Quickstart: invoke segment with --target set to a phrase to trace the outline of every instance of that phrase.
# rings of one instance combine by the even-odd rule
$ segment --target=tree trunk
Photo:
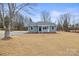
[[[5,31],[4,36],[5,34],[4,39],[9,39],[10,37],[10,24],[9,26],[5,28]]]
[[[3,38],[9,38],[10,36],[10,31],[9,30],[5,30],[5,37]]]

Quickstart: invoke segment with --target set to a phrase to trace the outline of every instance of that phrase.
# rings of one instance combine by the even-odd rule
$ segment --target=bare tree
[[[58,19],[57,30],[59,31],[63,30],[62,27],[62,20],[60,19]]]
[[[64,19],[63,24],[63,30],[67,32],[69,32],[69,28],[70,22],[70,14],[65,14],[64,13],[63,18],[64,16],[63,21]]]
[[[25,20],[23,16],[24,15],[22,15],[19,13],[17,13],[15,17],[15,19],[12,23],[13,27],[11,28],[14,30],[24,30],[24,24],[25,26],[24,20]]]
[[[1,19],[0,20],[0,29],[3,29],[3,25]]]
[[[70,20],[70,16],[71,17],[69,13],[61,15],[59,21],[58,20],[58,25],[59,29],[67,32],[69,31]]]
[[[1,3],[0,6],[0,18],[4,29],[5,29],[4,18],[5,18],[4,15],[4,4]]]
[[[41,20],[44,22],[48,21],[46,22],[51,22],[51,17],[49,12],[45,11],[43,11],[41,15]]]
[[[14,20],[15,19],[15,14],[17,14],[20,10],[24,8],[25,6],[28,6],[30,4],[26,3],[26,4],[20,4],[17,6],[17,4],[14,3],[9,3],[5,5],[3,4],[0,4],[0,15],[1,17],[0,17],[2,21],[5,32],[5,34],[4,37],[5,39],[10,38],[10,31],[11,31],[12,20]],[[5,9],[8,9],[8,17],[5,18],[5,15],[6,13],[4,12]],[[7,20],[6,22],[7,22],[7,25],[6,25],[4,20]],[[6,6],[6,8],[3,7]],[[6,5],[7,5],[7,6]],[[7,20],[8,19],[8,20]]]

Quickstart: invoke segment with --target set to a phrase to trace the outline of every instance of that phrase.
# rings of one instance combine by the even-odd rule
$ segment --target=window
[[[54,29],[53,25],[52,28],[53,29]]]
[[[48,28],[49,27],[43,27],[44,30]]]
[[[31,27],[31,30],[33,30],[33,27]]]

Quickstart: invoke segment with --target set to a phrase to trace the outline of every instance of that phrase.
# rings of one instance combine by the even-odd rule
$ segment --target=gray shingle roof
[[[54,23],[48,22],[44,22],[41,21],[36,23],[38,25],[56,25]]]
[[[55,26],[55,24],[51,22],[46,22],[40,21],[38,22],[34,23],[36,22],[31,22],[27,25],[30,26],[37,26],[42,25],[40,26],[45,25],[50,25]]]

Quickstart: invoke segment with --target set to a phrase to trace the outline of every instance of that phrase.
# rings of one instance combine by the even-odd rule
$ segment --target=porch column
[[[42,31],[43,33],[43,26],[41,26]]]
[[[39,26],[37,26],[37,32],[39,32]]]
[[[31,26],[28,26],[28,33],[29,31],[29,27]]]
[[[48,31],[49,33],[49,26],[47,26]]]

